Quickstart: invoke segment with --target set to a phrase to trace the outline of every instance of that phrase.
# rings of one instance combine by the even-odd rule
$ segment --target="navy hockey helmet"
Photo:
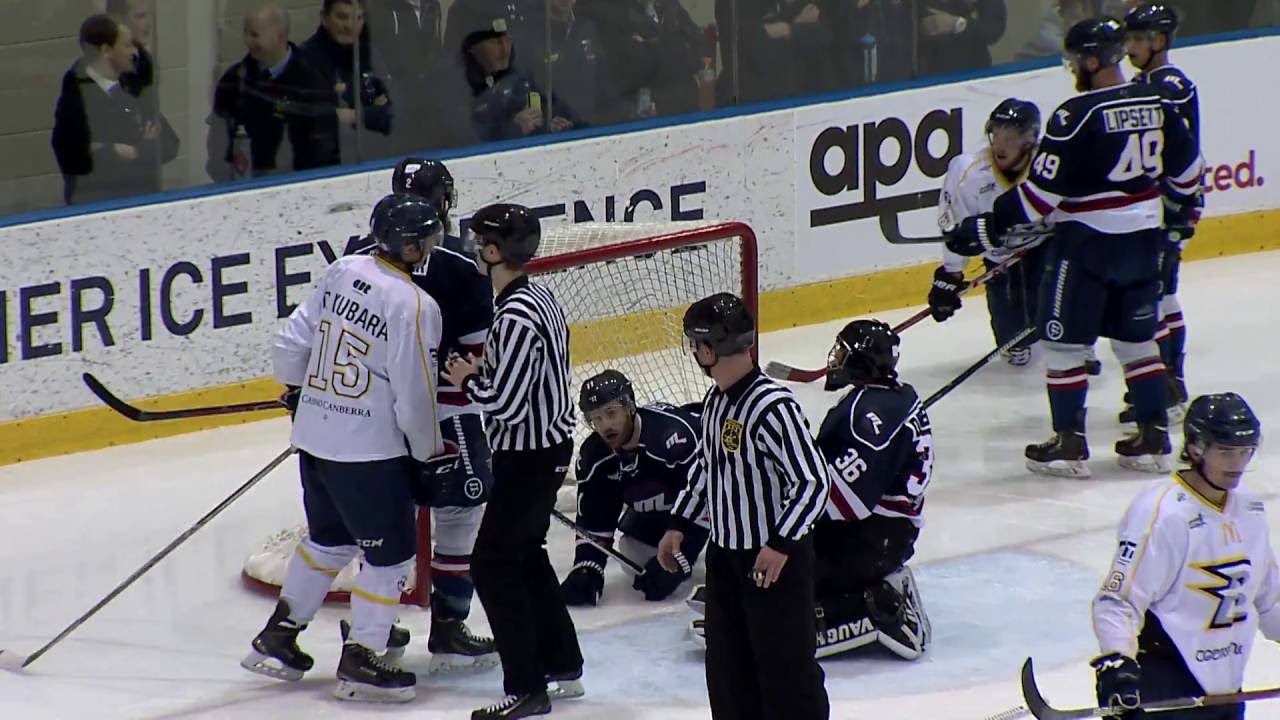
[[[1108,17],[1082,20],[1071,27],[1066,34],[1064,41],[1064,51],[1068,56],[1085,57],[1094,57],[1104,66],[1118,65],[1125,56],[1125,44],[1124,29],[1118,20]]]
[[[619,401],[630,411],[635,410],[635,397],[632,384],[624,374],[614,369],[607,369],[587,379],[580,388],[579,407],[584,415],[615,401]]]
[[[476,237],[477,247],[495,245],[505,262],[520,266],[527,264],[535,255],[540,244],[541,236],[540,221],[529,208],[518,204],[499,203],[483,207],[472,216],[470,228]]]
[[[441,218],[446,218],[457,203],[454,178],[444,164],[437,160],[412,157],[400,160],[394,171],[392,181],[392,192],[398,194],[411,194],[422,198],[434,206]]]
[[[1177,13],[1169,4],[1162,2],[1145,2],[1129,10],[1124,17],[1124,31],[1132,33],[1162,33],[1172,36],[1179,26],[1179,19]]]
[[[688,308],[683,318],[683,333],[689,341],[708,345],[717,358],[745,351],[755,344],[756,325],[754,319],[743,301],[732,293],[718,293],[697,301]]]
[[[443,223],[434,207],[420,197],[404,194],[390,194],[379,201],[372,212],[370,223],[370,235],[380,251],[393,258],[402,261],[403,250],[408,247],[416,247],[422,252],[422,262],[428,253],[442,240],[444,232]]]
[[[1041,127],[1041,115],[1037,106],[1032,102],[1015,98],[1006,98],[991,113],[985,125],[985,133],[989,135],[998,127],[1013,127],[1022,132],[1039,136]]]
[[[826,390],[836,390],[851,384],[887,384],[896,382],[897,376],[896,367],[899,357],[900,336],[887,324],[874,318],[850,321],[838,334],[828,357]]]
[[[1187,445],[1205,449],[1212,445],[1231,447],[1257,447],[1261,440],[1261,424],[1253,411],[1241,396],[1233,392],[1203,395],[1194,399],[1189,406],[1184,419],[1184,437]]]

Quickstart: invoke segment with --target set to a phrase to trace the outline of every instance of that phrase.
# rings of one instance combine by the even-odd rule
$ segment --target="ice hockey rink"
[[[932,408],[937,461],[914,567],[934,630],[933,646],[922,660],[909,664],[875,650],[824,661],[833,717],[979,720],[1019,705],[1017,670],[1025,657],[1035,657],[1046,696],[1056,705],[1081,706],[1092,700],[1090,598],[1104,575],[1120,513],[1146,478],[1116,468],[1112,444],[1123,432],[1117,421],[1123,382],[1108,348],[1099,346],[1105,374],[1091,383],[1089,424],[1094,480],[1033,477],[1023,469],[1022,447],[1049,436],[1042,369],[991,365]],[[417,701],[405,706],[368,706],[331,700],[344,606],[326,606],[300,643],[316,657],[316,668],[299,684],[273,681],[241,670],[237,663],[271,610],[273,599],[247,592],[238,579],[243,559],[269,535],[302,519],[296,471],[290,460],[65,641],[21,674],[0,672],[0,718],[30,720],[49,718],[458,718],[502,696],[499,670],[457,676],[420,676]],[[0,646],[21,653],[33,652],[287,446],[288,421],[280,419],[0,468]],[[556,704],[553,717],[619,720],[709,718],[700,653],[687,639],[686,584],[671,602],[646,604],[629,587],[630,579],[611,562],[602,606],[574,612],[586,658],[586,698]],[[1269,436],[1280,423],[1280,377],[1271,303],[1279,301],[1280,251],[1193,263],[1184,268],[1181,294],[1189,330],[1188,381],[1193,394],[1234,389],[1252,402]],[[981,298],[943,326],[927,321],[905,333],[900,375],[926,397],[993,346]],[[760,356],[810,368],[823,361],[839,322],[765,335]],[[1265,443],[1245,484],[1267,500],[1280,493],[1280,461],[1272,443]],[[1280,686],[1280,649],[1259,639],[1247,686]],[[404,663],[425,673],[427,614],[405,607],[401,620],[416,634]],[[816,384],[795,388],[815,425],[835,399]],[[572,538],[553,522],[550,549],[562,576],[570,563]],[[1279,702],[1250,709],[1251,718],[1280,717]],[[477,602],[471,624],[488,627]],[[893,323],[915,309],[881,313]]]

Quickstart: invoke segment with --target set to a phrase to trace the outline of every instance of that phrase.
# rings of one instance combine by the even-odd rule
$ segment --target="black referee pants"
[[[707,645],[705,671],[713,719],[719,720],[826,720],[830,714],[823,672],[815,658],[816,636],[814,602],[814,552],[811,538],[806,538],[792,551],[777,583],[762,590],[749,577],[759,550],[726,550],[711,542],[706,553],[707,596],[705,622]]]
[[[566,442],[552,448],[526,451],[493,451],[492,463],[495,481],[474,546],[471,569],[477,595],[488,616],[503,668],[505,693],[522,694],[544,690],[548,676],[578,673],[584,665],[575,630],[562,596],[559,583],[545,548],[551,513],[571,459],[572,442]]]

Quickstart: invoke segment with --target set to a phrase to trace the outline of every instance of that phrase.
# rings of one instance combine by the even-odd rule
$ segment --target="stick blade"
[[[21,672],[27,663],[28,656],[19,654],[7,649],[0,648],[0,670],[5,670],[11,672]]]
[[[775,379],[793,382],[812,382],[825,376],[826,369],[807,370],[796,368],[787,364],[776,361],[770,361],[764,368],[765,374]]]
[[[138,409],[122,401],[112,393],[95,377],[91,373],[85,372],[82,376],[82,380],[92,393],[101,401],[113,410],[131,420],[137,421],[142,415]]]
[[[1057,720],[1058,714],[1049,705],[1041,693],[1035,681],[1033,662],[1031,658],[1027,658],[1021,669],[1021,689],[1028,711],[1039,720]]]

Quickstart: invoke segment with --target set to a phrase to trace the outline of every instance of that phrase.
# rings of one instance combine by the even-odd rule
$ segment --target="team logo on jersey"
[[[1261,501],[1250,501],[1247,506],[1248,511],[1254,513],[1265,513],[1265,504]]]
[[[476,500],[482,497],[484,490],[484,484],[480,479],[472,477],[467,480],[463,485],[463,491],[467,498],[471,500]]]
[[[1242,543],[1242,538],[1240,533],[1233,521],[1225,521],[1221,526],[1221,530],[1224,544],[1238,544]]]
[[[1119,545],[1116,562],[1121,565],[1127,565],[1131,563],[1135,557],[1138,544],[1131,541],[1125,540],[1120,540]]]
[[[1065,332],[1063,324],[1059,320],[1053,319],[1046,324],[1046,336],[1049,340],[1054,341],[1061,340]]]
[[[1225,560],[1191,564],[1191,568],[1208,576],[1214,578],[1214,582],[1202,585],[1188,585],[1189,589],[1196,590],[1219,601],[1206,627],[1210,630],[1228,628],[1247,619],[1249,606],[1251,599],[1246,589],[1252,570],[1250,561],[1246,558],[1239,556]]]
[[[1188,522],[1188,529],[1198,529],[1205,526],[1206,522],[1203,514],[1198,514]]]
[[[354,289],[361,294],[367,294],[372,289],[372,285],[361,279],[355,279],[352,284]]]
[[[735,452],[740,450],[744,428],[742,424],[736,420],[731,418],[724,419],[721,429],[721,442],[723,449],[729,452]]]
[[[868,422],[872,424],[873,433],[878,435],[883,424],[883,421],[879,418],[877,414],[873,412],[869,412],[865,417]]]
[[[665,448],[670,449],[678,445],[685,444],[688,440],[681,433],[675,432],[668,437],[665,443]]]

